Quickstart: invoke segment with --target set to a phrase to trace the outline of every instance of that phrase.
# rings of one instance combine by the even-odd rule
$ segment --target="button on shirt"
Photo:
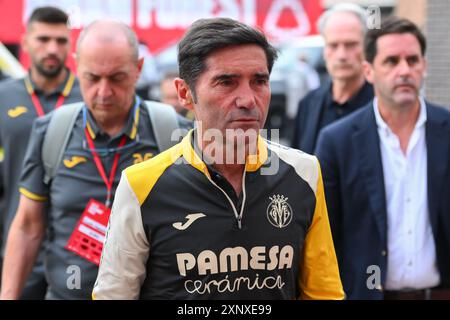
[[[388,237],[388,254],[386,290],[419,289],[434,287],[440,283],[440,277],[436,263],[436,250],[429,216],[427,190],[427,153],[425,137],[425,125],[427,118],[424,100],[420,99],[420,110],[418,119],[409,141],[406,154],[402,152],[399,139],[390,129],[379,113],[377,99],[374,99],[374,109],[379,137],[387,205]]]

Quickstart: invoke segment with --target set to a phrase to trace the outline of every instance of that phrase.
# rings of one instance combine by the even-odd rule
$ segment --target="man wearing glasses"
[[[77,65],[81,89],[85,104],[75,121],[62,161],[50,182],[46,184],[43,180],[45,170],[41,153],[43,142],[51,117],[44,117],[35,123],[25,162],[20,184],[21,197],[19,207],[8,238],[3,275],[2,298],[13,299],[18,297],[32,265],[45,231],[50,236],[46,254],[46,276],[49,282],[46,299],[89,299],[96,278],[101,251],[109,216],[109,209],[122,170],[134,163],[150,158],[159,153],[154,131],[146,108],[135,93],[135,85],[144,61],[138,57],[138,41],[133,31],[122,23],[111,21],[97,21],[86,27],[80,35],[77,46]]]

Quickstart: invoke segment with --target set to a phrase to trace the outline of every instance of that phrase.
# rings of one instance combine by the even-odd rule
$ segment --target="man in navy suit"
[[[344,289],[349,299],[450,299],[450,111],[424,101],[419,93],[426,70],[425,50],[427,45],[424,36],[416,26],[408,20],[390,17],[382,23],[381,29],[368,30],[365,41],[366,60],[364,70],[366,78],[374,86],[375,98],[368,106],[323,129],[319,137],[316,151],[322,166],[329,216]]]
[[[326,67],[331,79],[325,82],[322,86],[306,95],[300,102],[294,124],[294,131],[291,146],[308,153],[313,153],[320,129],[333,122],[346,116],[362,107],[373,99],[373,87],[365,80],[362,66],[364,61],[363,50],[363,42],[366,31],[366,16],[364,10],[356,4],[349,4],[343,3],[335,6],[325,12],[318,20],[318,28],[325,41],[324,56]]]

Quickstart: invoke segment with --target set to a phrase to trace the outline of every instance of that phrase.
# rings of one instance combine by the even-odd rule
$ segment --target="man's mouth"
[[[257,122],[258,120],[254,118],[237,118],[239,119],[234,119],[233,122]]]
[[[60,63],[58,59],[54,58],[45,58],[43,61],[44,63],[54,65],[58,65]]]
[[[414,90],[414,87],[412,85],[406,84],[400,84],[402,85],[398,85],[394,88],[399,89],[403,89]]]

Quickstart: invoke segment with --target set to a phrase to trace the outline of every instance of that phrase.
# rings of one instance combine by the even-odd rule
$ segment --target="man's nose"
[[[403,76],[408,75],[411,73],[411,67],[406,59],[401,59],[398,64],[398,71],[399,75]]]
[[[336,49],[336,57],[340,60],[346,60],[348,55],[346,47],[343,45],[338,45]]]
[[[246,108],[251,109],[257,106],[256,105],[255,93],[251,86],[252,85],[245,83],[247,84],[241,84],[238,89],[236,100],[236,103],[237,107],[242,108]]]
[[[112,95],[112,90],[108,80],[106,79],[101,79],[99,83],[98,94],[98,96],[102,98],[106,98]]]
[[[48,41],[47,46],[47,53],[50,54],[57,54],[59,50],[59,45],[55,39],[52,39]]]

